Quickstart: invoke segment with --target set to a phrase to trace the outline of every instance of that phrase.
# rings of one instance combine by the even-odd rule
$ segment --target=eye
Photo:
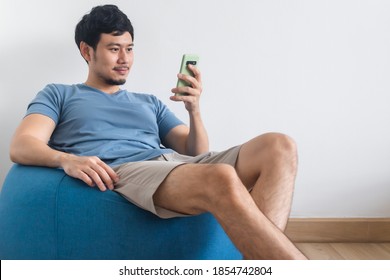
[[[119,50],[119,48],[111,48],[110,51],[114,52],[118,52]]]
[[[134,48],[131,47],[127,48],[127,52],[131,52],[133,49]]]

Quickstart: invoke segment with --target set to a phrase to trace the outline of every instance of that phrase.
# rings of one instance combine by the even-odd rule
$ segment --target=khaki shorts
[[[176,153],[164,154],[156,158],[146,161],[125,163],[113,168],[115,172],[119,175],[120,180],[116,185],[114,190],[131,202],[139,207],[151,212],[162,218],[169,218],[181,216],[187,216],[180,213],[174,212],[154,205],[153,196],[160,185],[173,169],[180,165],[188,163],[208,164],[219,163],[223,163],[235,166],[239,151],[241,146],[237,146],[222,152],[210,152],[193,157],[183,155]]]

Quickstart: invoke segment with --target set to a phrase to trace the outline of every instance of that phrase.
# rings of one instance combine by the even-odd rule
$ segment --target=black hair
[[[95,50],[98,43],[100,39],[100,35],[103,33],[119,36],[128,31],[134,41],[134,32],[132,24],[128,18],[117,6],[113,5],[96,6],[91,10],[89,14],[84,15],[80,22],[77,25],[75,31],[75,42],[80,50],[80,43],[83,41],[90,46]]]

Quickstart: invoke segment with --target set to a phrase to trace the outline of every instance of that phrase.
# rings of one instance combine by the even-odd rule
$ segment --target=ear
[[[87,62],[88,64],[91,60],[92,54],[92,46],[91,48],[88,44],[83,41],[80,44],[80,52],[83,57]]]

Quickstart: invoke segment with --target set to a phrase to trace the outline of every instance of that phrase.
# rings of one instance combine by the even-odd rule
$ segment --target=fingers
[[[188,65],[188,66],[191,71],[193,72],[195,80],[196,79],[200,84],[201,82],[201,73],[199,69],[193,65],[191,64]]]
[[[201,89],[202,82],[201,81],[201,75],[199,69],[194,66],[190,65],[189,66],[189,67],[192,71],[194,75],[194,76],[182,74],[180,72],[177,76],[178,78],[186,82],[191,85],[192,89],[193,88]]]
[[[187,67],[193,72],[194,76],[187,75],[179,73],[177,76],[180,79],[184,81],[191,86],[181,87],[172,89],[172,92],[177,93],[186,93],[190,94],[191,93],[196,93],[198,90],[200,94],[202,90],[201,74],[198,68],[190,64]],[[191,88],[197,90],[191,90]]]
[[[71,176],[79,179],[83,181],[91,187],[96,186],[102,191],[104,191],[108,189],[113,190],[114,188],[114,184],[120,179],[113,169],[102,161],[97,157],[72,157],[70,161],[65,165],[64,169],[67,174]]]
[[[179,79],[184,81],[191,85],[194,88],[201,88],[202,83],[202,79],[201,75],[200,70],[193,65],[192,64],[188,64],[187,66],[189,70],[193,73],[193,76],[179,73],[177,76]]]
[[[178,101],[182,101],[184,100],[180,97],[191,96],[198,96],[201,94],[199,90],[189,86],[185,86],[185,87],[172,88],[171,92],[177,95],[171,97],[174,97],[170,99]]]
[[[116,180],[116,174],[114,175],[110,174],[112,169],[108,166],[103,166],[106,165],[102,162],[97,162],[96,165],[90,166],[91,167],[86,167],[83,171],[90,179],[92,182],[93,183],[88,185],[92,186],[96,185],[101,191],[105,191],[108,187],[109,191],[114,189],[114,184]]]
[[[190,64],[187,66],[193,73],[195,77],[189,76],[191,75],[178,74],[178,78],[190,84],[190,86],[178,87],[174,88],[170,91],[176,95],[169,97],[173,101],[180,101],[184,102],[186,110],[191,113],[195,113],[199,112],[199,103],[202,90],[201,74],[198,68]]]

